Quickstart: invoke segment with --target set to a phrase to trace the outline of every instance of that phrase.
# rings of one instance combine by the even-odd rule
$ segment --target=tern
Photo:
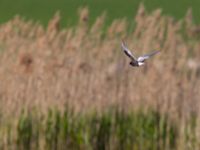
[[[150,58],[152,56],[158,53],[159,52],[161,51],[157,50],[159,51],[154,51],[148,54],[143,55],[138,57],[138,58],[133,55],[132,53],[127,47],[126,43],[123,41],[122,40],[121,46],[124,52],[131,60],[130,65],[134,67],[138,67],[144,65],[146,60]]]

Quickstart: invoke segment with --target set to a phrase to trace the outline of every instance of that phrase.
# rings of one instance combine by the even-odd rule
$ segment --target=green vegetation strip
[[[123,0],[125,1],[117,0],[59,0],[56,1],[52,0],[20,0],[16,1],[8,0],[0,0],[0,23],[6,22],[11,19],[14,15],[18,14],[28,19],[40,21],[42,24],[46,25],[51,17],[54,15],[57,10],[60,10],[61,14],[63,18],[62,23],[64,25],[74,25],[77,21],[77,10],[82,6],[88,6],[90,11],[90,22],[93,22],[97,16],[101,15],[105,10],[107,13],[107,24],[110,24],[114,19],[119,18],[126,17],[132,21],[138,9],[139,3],[143,2],[148,10],[151,11],[158,8],[163,8],[163,13],[174,17],[177,19],[183,18],[185,16],[186,12],[189,8],[193,8],[194,20],[197,23],[199,23],[200,14],[200,10],[199,8],[200,4],[200,0],[170,0],[166,1],[162,0],[150,0],[152,1],[147,0],[141,1],[143,0]]]
[[[86,150],[95,149],[99,150],[110,149],[128,150],[131,149],[145,149],[152,150],[157,148],[162,149],[168,148],[169,149],[174,149],[178,138],[177,129],[177,125],[170,123],[169,119],[165,115],[161,116],[157,113],[153,111],[149,111],[149,113],[144,113],[140,112],[134,113],[133,112],[125,113],[121,111],[116,110],[108,111],[100,115],[96,113],[92,113],[83,115],[76,115],[71,112],[67,110],[62,113],[56,110],[49,110],[46,116],[39,117],[30,113],[22,113],[19,119],[17,124],[16,131],[9,129],[13,132],[16,132],[16,139],[13,139],[13,137],[7,136],[6,142],[11,148],[12,144],[16,149],[88,149]],[[2,149],[6,148],[5,143],[1,143],[1,147]],[[13,133],[6,133],[9,135],[13,135]]]

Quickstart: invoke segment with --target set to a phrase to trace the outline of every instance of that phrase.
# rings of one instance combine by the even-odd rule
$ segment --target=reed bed
[[[190,9],[182,20],[176,21],[168,16],[163,16],[160,9],[150,13],[146,12],[142,4],[133,20],[122,19],[114,20],[110,26],[105,28],[105,13],[98,17],[93,25],[89,26],[89,11],[86,7],[79,10],[80,17],[77,25],[70,28],[60,28],[60,16],[58,12],[50,21],[46,29],[39,23],[24,20],[18,16],[0,26],[0,104],[2,149],[13,149],[17,146],[21,149],[64,149],[68,148],[75,149],[185,149],[199,149],[200,126],[199,118],[200,74],[200,34],[198,25],[193,24],[192,14]],[[133,68],[128,65],[129,61],[120,48],[121,39],[125,39],[131,49],[133,49],[135,54],[142,54],[155,49],[161,50],[160,54],[151,59],[145,67],[139,68]],[[101,120],[90,129],[92,119]],[[72,112],[72,116],[65,117],[65,112]],[[138,123],[136,127],[140,128],[137,132],[132,122]],[[91,112],[95,112],[95,116],[87,116]],[[137,120],[141,117],[143,121],[139,124]],[[68,123],[60,123],[65,121],[70,123],[68,132]],[[117,119],[119,111],[121,116]],[[110,110],[112,114],[106,114]],[[79,115],[84,117],[74,117]],[[137,142],[133,142],[134,137]]]

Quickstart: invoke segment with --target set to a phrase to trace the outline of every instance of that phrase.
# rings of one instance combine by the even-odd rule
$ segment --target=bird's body
[[[121,46],[124,52],[131,60],[130,65],[134,67],[138,67],[144,65],[146,60],[150,58],[152,56],[158,53],[159,52],[161,51],[155,51],[145,55],[139,56],[141,57],[136,58],[127,47],[124,41],[123,40]]]

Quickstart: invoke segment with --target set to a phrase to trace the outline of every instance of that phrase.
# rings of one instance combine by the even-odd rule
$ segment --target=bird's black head
[[[131,61],[129,64],[135,67],[135,66],[138,67],[139,66],[137,61]]]

